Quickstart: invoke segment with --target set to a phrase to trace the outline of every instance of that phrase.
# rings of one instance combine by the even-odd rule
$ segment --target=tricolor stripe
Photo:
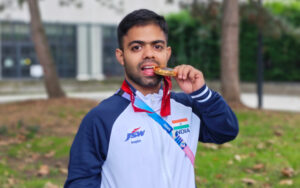
[[[184,128],[188,128],[189,126],[189,124],[184,124],[186,125],[182,125],[174,127],[174,130],[183,129]]]
[[[135,128],[132,132],[133,133],[140,129],[140,126],[139,128]]]
[[[172,121],[173,124],[178,123],[180,123],[188,121],[187,118],[181,118],[183,119],[173,120]]]
[[[173,124],[180,123],[178,126],[174,126],[173,129],[176,130],[183,129],[184,128],[188,128],[189,126],[189,124],[182,124],[185,123],[188,121],[187,118],[181,118],[183,119],[173,120],[172,121]]]

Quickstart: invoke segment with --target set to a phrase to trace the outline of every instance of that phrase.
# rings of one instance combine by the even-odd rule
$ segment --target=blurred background
[[[222,11],[222,1],[204,0],[194,0],[136,1],[116,0],[112,1],[96,0],[85,2],[81,0],[71,0],[39,1],[38,9],[30,9],[26,0],[1,0],[0,5],[0,81],[2,98],[0,102],[22,100],[33,97],[44,98],[51,95],[51,86],[55,95],[64,92],[72,96],[73,92],[84,91],[102,91],[96,86],[94,81],[122,80],[123,69],[116,60],[114,53],[117,46],[116,29],[118,22],[128,13],[139,8],[148,8],[166,16],[170,28],[169,43],[173,50],[172,57],[169,66],[175,66],[183,63],[192,65],[203,71],[212,88],[221,92],[223,84],[221,70],[221,64],[227,65],[222,61],[222,30],[224,18]],[[294,97],[300,92],[299,82],[300,78],[299,59],[297,51],[300,43],[299,16],[299,1],[295,0],[276,1],[264,0],[239,0],[239,12],[235,17],[239,20],[238,33],[230,35],[239,37],[236,51],[232,58],[224,61],[232,61],[237,70],[222,71],[235,76],[234,81],[228,81],[235,85],[235,99],[241,96],[242,102],[248,106],[270,109],[300,110],[299,98]],[[47,48],[40,47],[44,42],[37,42],[36,49],[48,49],[40,52],[41,56],[52,61],[43,63],[42,57],[38,58],[34,45],[34,36],[40,37],[40,32],[34,32],[32,24],[39,22],[30,20],[36,17],[41,21],[39,26],[44,30],[42,36],[48,40],[44,44]],[[289,100],[273,94],[290,95]],[[293,107],[285,104],[298,101]],[[23,95],[11,98],[11,93]],[[275,98],[283,103],[274,103]],[[43,70],[49,70],[46,77]],[[224,46],[224,55],[226,49],[233,48]],[[42,77],[46,78],[45,85]],[[228,91],[232,92],[232,88]]]
[[[82,118],[89,110],[103,99],[111,95],[119,88],[123,78],[123,69],[115,59],[115,50],[118,46],[116,29],[118,24],[125,15],[134,10],[141,8],[147,8],[165,16],[169,26],[169,35],[168,42],[172,49],[172,56],[168,66],[173,67],[179,64],[190,64],[201,70],[204,74],[209,87],[221,93],[230,105],[236,110],[241,126],[240,140],[224,146],[208,145],[200,145],[196,170],[198,186],[223,187],[283,187],[287,186],[300,187],[299,168],[299,143],[300,81],[300,57],[298,53],[300,46],[300,0],[294,0],[143,0],[88,0],[0,0],[0,180],[0,187],[61,187],[66,177],[69,148]],[[227,172],[228,167],[233,170]]]

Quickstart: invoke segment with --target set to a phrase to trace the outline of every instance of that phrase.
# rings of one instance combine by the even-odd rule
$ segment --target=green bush
[[[286,19],[294,25],[296,26],[300,26],[300,1],[296,1],[294,0],[287,3],[283,3],[279,1],[275,2],[267,3],[266,2],[265,7],[269,10],[275,15],[284,17]]]
[[[297,49],[300,49],[300,33],[297,27],[300,23],[300,3],[295,3],[285,4],[278,2],[266,4],[264,8],[260,8],[256,3],[242,4],[240,6],[240,77],[242,81],[254,81],[256,77],[258,37],[259,28],[262,32],[264,45],[263,47],[264,63],[264,79],[270,81],[300,81],[300,58],[297,54]],[[172,14],[167,16],[167,20],[169,27],[169,44],[172,48],[173,55],[172,56],[170,66],[174,66],[180,64],[190,64],[202,70],[207,79],[220,79],[220,32],[221,14],[221,5],[215,3],[214,7],[200,4],[198,11],[191,13],[187,11],[183,11],[177,14]]]
[[[220,69],[219,62],[219,34],[215,31],[206,29],[205,26],[195,19],[193,19],[191,15],[186,10],[178,14],[173,14],[168,16],[167,20],[169,27],[169,45],[172,46],[173,55],[172,56],[170,66],[175,66],[179,64],[189,64],[194,66],[200,69],[205,73],[208,78],[214,79],[218,78],[219,73]]]
[[[7,126],[6,125],[2,125],[1,127],[0,125],[0,136],[2,136],[7,135],[8,131]]]

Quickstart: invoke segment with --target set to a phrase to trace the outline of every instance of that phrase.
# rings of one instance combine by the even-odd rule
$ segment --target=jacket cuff
[[[203,103],[207,101],[211,98],[212,94],[211,90],[208,88],[206,84],[199,89],[189,94],[192,99],[195,100],[200,103]]]

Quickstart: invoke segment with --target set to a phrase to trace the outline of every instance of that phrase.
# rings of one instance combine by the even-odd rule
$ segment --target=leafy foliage
[[[263,50],[265,71],[264,76],[265,80],[288,81],[300,81],[300,58],[297,54],[297,51],[300,47],[300,2],[294,2],[289,4],[285,4],[281,2],[267,3],[264,8],[257,4],[257,2],[251,1],[245,4],[240,4],[240,78],[244,81],[254,81],[256,77],[257,45],[258,30],[262,31],[264,38],[264,46]],[[169,42],[173,49],[173,56],[171,62],[171,66],[184,63],[193,65],[203,71],[207,79],[219,79],[220,65],[220,41],[221,19],[222,12],[221,7],[221,3],[212,2],[208,4],[199,4],[193,7],[192,11],[184,11],[180,13],[167,16],[167,20],[170,29]]]
[[[180,64],[189,64],[194,66],[200,69],[205,73],[207,77],[212,78],[218,78],[219,68],[218,64],[219,60],[219,34],[217,30],[207,29],[206,26],[199,21],[193,18],[187,11],[183,11],[177,15],[170,15],[167,19],[170,31],[169,36],[169,43],[173,50],[173,55],[171,61],[171,67]]]

